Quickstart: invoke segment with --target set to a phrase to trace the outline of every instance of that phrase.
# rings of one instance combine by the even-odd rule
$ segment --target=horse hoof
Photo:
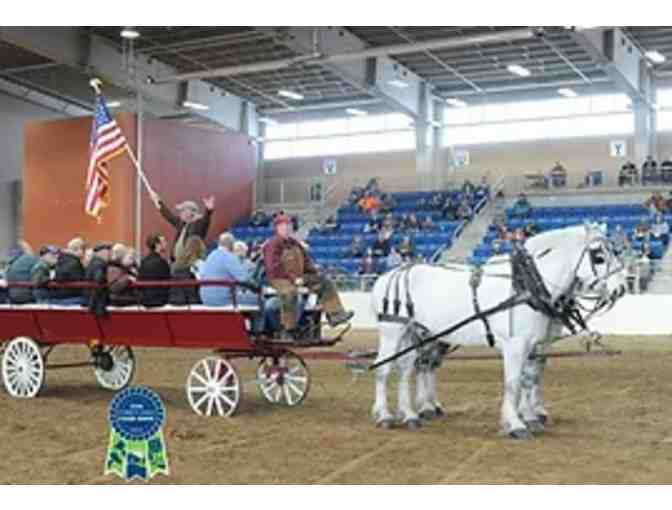
[[[439,415],[433,410],[424,410],[419,415],[421,419],[426,421],[430,421],[436,418]]]
[[[414,431],[418,431],[421,427],[421,423],[419,419],[411,419],[406,422],[405,425],[407,429],[408,430],[414,432]]]
[[[534,437],[530,431],[526,429],[519,429],[508,432],[508,436],[512,439],[517,440],[532,440]]]
[[[541,420],[531,420],[533,421],[526,422],[527,427],[530,432],[534,434],[542,433],[546,430],[545,429],[544,425]]]
[[[444,417],[445,415],[445,413],[443,409],[439,406],[438,405],[435,409],[435,413],[436,417]]]
[[[394,426],[394,420],[390,419],[383,419],[377,423],[377,427],[382,429],[385,430],[391,430]]]
[[[541,423],[544,426],[546,426],[548,421],[548,416],[543,414],[539,414],[538,416],[537,414],[537,421]]]

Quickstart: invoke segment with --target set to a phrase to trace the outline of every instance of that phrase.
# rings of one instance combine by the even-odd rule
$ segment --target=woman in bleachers
[[[669,241],[669,225],[661,212],[656,214],[654,222],[651,228],[651,235],[654,240],[658,240],[662,242],[666,245]]]
[[[365,252],[365,245],[363,239],[361,235],[355,235],[352,240],[350,248],[349,254],[351,258],[358,258],[363,256]]]
[[[406,234],[403,239],[398,248],[399,253],[404,261],[409,261],[414,257],[416,252],[415,243],[412,237]]]
[[[112,249],[111,259],[107,266],[107,279],[109,290],[110,305],[119,307],[130,306],[139,304],[139,296],[135,289],[131,288],[132,284],[136,281],[138,276],[134,251],[121,244],[115,244]]]
[[[379,273],[377,260],[374,256],[374,252],[370,247],[367,251],[366,256],[362,259],[359,270],[359,275],[376,275]]]
[[[401,255],[393,246],[390,251],[390,254],[386,257],[385,262],[386,270],[389,271],[401,265],[404,262]]]
[[[205,255],[205,246],[200,238],[192,236],[186,242],[184,251],[171,267],[171,275],[173,280],[184,281],[195,281],[198,277],[200,271],[202,267]],[[177,306],[182,306],[200,303],[199,288],[195,286],[191,287],[173,287],[170,291],[170,304]]]

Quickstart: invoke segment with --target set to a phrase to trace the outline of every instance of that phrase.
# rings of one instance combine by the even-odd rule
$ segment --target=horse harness
[[[473,267],[471,271],[470,284],[474,314],[445,330],[431,336],[429,329],[415,319],[415,306],[412,300],[410,289],[410,274],[414,267],[429,264],[423,263],[410,263],[402,266],[393,272],[388,282],[382,304],[382,311],[378,316],[378,322],[392,322],[406,325],[413,345],[400,351],[388,358],[372,365],[371,370],[398,358],[414,350],[420,352],[415,364],[418,369],[438,368],[444,355],[457,349],[447,344],[443,344],[437,341],[453,333],[475,321],[481,321],[484,327],[487,341],[491,348],[495,346],[495,339],[488,318],[500,312],[510,310],[521,305],[526,305],[552,319],[561,322],[574,336],[579,331],[587,331],[586,321],[580,310],[574,294],[581,283],[577,276],[567,290],[554,301],[539,271],[533,256],[527,251],[521,243],[515,243],[510,258],[511,274],[484,274],[482,267]],[[479,303],[478,292],[483,276],[506,278],[512,278],[513,295],[496,306],[483,310]],[[403,278],[404,283],[406,316],[401,315],[400,282]],[[451,271],[463,271],[463,269],[443,265],[431,264],[431,266]],[[550,248],[535,256],[540,259],[550,253]],[[393,293],[394,297],[390,311],[390,299]],[[591,250],[591,264],[594,255]]]

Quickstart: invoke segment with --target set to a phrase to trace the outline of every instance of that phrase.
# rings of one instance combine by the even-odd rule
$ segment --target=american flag
[[[107,162],[124,153],[128,148],[126,140],[115,120],[110,114],[102,94],[96,94],[95,110],[90,142],[90,156],[86,182],[86,190],[85,209],[86,213],[100,220],[101,210],[109,205],[109,175]]]

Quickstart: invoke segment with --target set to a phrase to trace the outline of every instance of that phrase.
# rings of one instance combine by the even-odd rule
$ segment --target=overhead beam
[[[583,30],[575,28],[571,30],[572,37],[597,63],[601,65],[616,86],[624,92],[634,101],[640,101],[653,108],[648,96],[642,89],[642,82],[647,78],[642,74],[647,72],[647,67],[641,65],[645,58],[639,48],[624,31],[616,27],[584,29]]]
[[[190,82],[186,88],[178,83],[160,84],[152,83],[151,76],[175,74],[175,69],[147,55],[137,54],[129,69],[124,68],[121,50],[109,41],[80,27],[51,27],[47,29],[31,27],[0,27],[0,39],[21,48],[49,59],[58,64],[66,65],[79,71],[86,77],[95,76],[106,82],[132,93],[139,92],[143,98],[143,110],[161,117],[182,114],[205,118],[237,131],[241,128],[241,113],[244,107],[243,100],[225,93],[217,87],[200,81]],[[185,110],[181,104],[191,96],[197,96],[209,110]]]

